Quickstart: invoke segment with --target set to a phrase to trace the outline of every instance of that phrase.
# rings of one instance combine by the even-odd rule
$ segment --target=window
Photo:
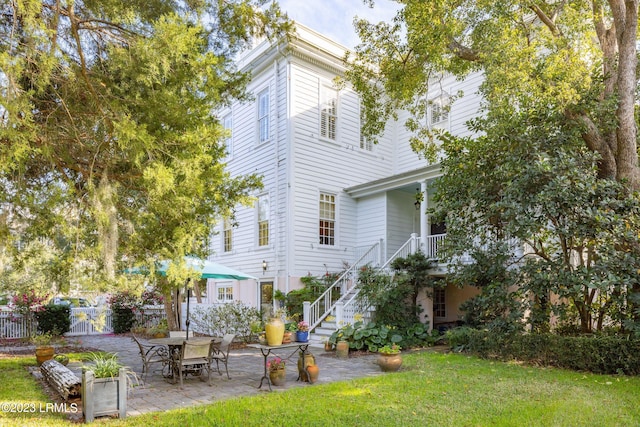
[[[337,118],[338,96],[337,90],[323,85],[321,95],[320,116],[320,135],[324,138],[336,140],[337,134]]]
[[[266,142],[270,139],[269,119],[270,101],[268,88],[259,93],[258,98],[258,117],[259,139],[260,143]]]
[[[319,243],[322,245],[335,245],[335,229],[336,207],[336,198],[335,194],[321,193],[319,201]]]
[[[439,125],[444,124],[448,121],[449,117],[449,112],[450,108],[449,99],[448,95],[444,94],[436,98],[431,101],[431,121],[430,121],[432,125]]]
[[[229,218],[225,218],[223,224],[223,240],[224,252],[231,252],[233,248],[232,244],[233,232],[233,223]]]
[[[229,114],[223,118],[223,125],[224,129],[229,133],[225,141],[226,154],[227,158],[231,158],[233,155],[233,129],[232,131],[233,123],[232,116],[233,115]]]
[[[435,318],[446,318],[445,292],[445,288],[435,288],[433,295],[433,314]]]
[[[258,246],[267,246],[269,243],[269,202],[268,195],[263,195],[258,197]]]
[[[220,302],[231,302],[234,300],[233,295],[233,285],[229,284],[219,284],[216,286],[217,290],[217,300]]]

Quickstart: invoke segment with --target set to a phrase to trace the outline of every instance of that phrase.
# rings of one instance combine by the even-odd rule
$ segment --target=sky
[[[359,41],[353,26],[354,17],[364,18],[372,22],[389,21],[394,17],[399,6],[396,2],[389,0],[376,0],[373,9],[363,4],[362,0],[279,0],[280,7],[288,13],[288,17],[344,45],[349,48],[353,48]]]

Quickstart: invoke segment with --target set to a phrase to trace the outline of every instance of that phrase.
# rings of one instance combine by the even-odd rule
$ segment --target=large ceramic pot
[[[402,357],[400,353],[394,354],[385,354],[381,353],[378,357],[378,363],[383,372],[394,372],[399,370],[402,364]]]
[[[53,358],[55,351],[54,347],[52,346],[40,346],[42,347],[37,347],[35,353],[38,366],[42,365],[42,363]]]
[[[299,342],[305,343],[309,341],[309,331],[297,331],[296,334],[296,341]]]
[[[299,356],[298,362],[298,366],[299,376],[300,380],[304,382],[309,382],[309,377],[308,379],[307,371],[309,367],[315,365],[315,356],[307,351],[304,357],[304,363],[302,356],[302,351]]]
[[[281,386],[285,384],[286,380],[286,373],[285,368],[280,368],[282,369],[271,370],[269,373],[269,377],[271,384],[277,386]]]
[[[342,340],[337,342],[336,347],[336,356],[339,358],[348,358],[349,348],[349,344],[346,340]]]
[[[265,331],[267,340],[267,344],[270,346],[280,345],[282,344],[285,327],[283,321],[279,318],[271,318],[269,322],[265,326]]]

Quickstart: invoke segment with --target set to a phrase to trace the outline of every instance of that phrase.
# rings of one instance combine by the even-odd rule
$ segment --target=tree
[[[640,264],[640,200],[629,196],[626,188],[618,181],[598,178],[598,156],[583,147],[579,132],[570,135],[562,126],[565,120],[555,113],[539,111],[535,122],[531,115],[511,117],[511,126],[504,126],[501,137],[493,128],[491,135],[475,138],[451,138],[442,164],[444,175],[437,183],[435,216],[446,219],[448,228],[445,250],[453,261],[454,280],[481,287],[482,293],[475,306],[471,303],[465,307],[497,313],[508,307],[506,314],[516,314],[515,304],[524,296],[528,304],[529,322],[533,330],[548,330],[551,313],[582,331],[602,330],[605,325],[637,330],[632,292],[640,283],[637,271]],[[458,255],[470,253],[476,262],[464,263]],[[525,119],[528,130],[513,137],[513,129],[525,129]],[[512,285],[518,292],[503,292]]]
[[[427,102],[422,102],[430,88],[442,76],[449,73],[461,77],[472,71],[483,71],[485,79],[482,89],[485,116],[498,124],[512,115],[536,111],[541,106],[550,107],[565,119],[566,126],[577,130],[585,146],[600,156],[598,167],[600,176],[625,182],[632,191],[640,189],[635,111],[636,89],[638,1],[609,0],[551,1],[524,2],[517,0],[493,1],[407,0],[392,23],[371,24],[363,20],[355,21],[362,42],[349,59],[351,65],[347,75],[363,98],[366,136],[374,137],[400,108],[404,108],[414,114],[406,125],[418,135],[413,141],[415,149],[434,158],[436,133],[422,126]]]
[[[465,253],[493,259],[509,268],[519,265],[519,276],[507,278],[530,295],[533,328],[544,328],[539,320],[564,306],[550,304],[551,294],[560,295],[575,311],[582,331],[590,331],[594,321],[600,329],[605,318],[634,328],[639,324],[634,295],[640,290],[637,274],[639,264],[637,193],[640,188],[635,111],[636,91],[637,1],[470,1],[437,0],[426,2],[408,0],[393,22],[373,25],[365,21],[355,21],[363,42],[351,58],[347,76],[363,97],[366,136],[373,136],[403,108],[412,115],[405,124],[416,135],[412,140],[413,149],[434,161],[440,143],[446,155],[443,165],[444,176],[438,188],[437,214],[447,218],[447,239],[451,260]],[[469,124],[478,138],[459,138],[424,126],[428,91],[449,73],[462,78],[474,71],[483,73],[481,115]],[[528,258],[504,260],[500,250],[513,239],[527,243]],[[459,265],[458,274],[465,275],[470,266]],[[495,283],[482,288],[492,292]]]
[[[29,0],[21,2],[2,2],[0,24],[0,193],[3,236],[28,241],[46,237],[62,254],[57,264],[68,281],[77,281],[90,267],[95,283],[114,285],[122,263],[131,264],[159,257],[179,260],[186,254],[206,255],[208,240],[215,221],[224,216],[232,216],[234,205],[251,202],[251,192],[262,185],[259,175],[232,177],[225,171],[224,130],[213,112],[237,99],[249,99],[245,89],[249,76],[234,69],[234,57],[256,37],[280,38],[290,30],[288,22],[275,3],[265,7],[266,0],[188,1],[152,0],[93,0],[75,1]]]

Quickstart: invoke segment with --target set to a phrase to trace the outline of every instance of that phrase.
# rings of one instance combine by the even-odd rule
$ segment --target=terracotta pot
[[[384,354],[380,353],[378,357],[378,363],[381,368],[383,372],[394,372],[399,370],[402,364],[402,357],[400,353],[394,354]]]
[[[286,372],[284,368],[281,369],[273,370],[269,372],[269,377],[271,384],[277,386],[281,386],[285,384],[286,382]]]
[[[315,357],[313,354],[306,352],[304,359],[304,367],[303,364],[302,355],[300,354],[298,361],[298,368],[300,380],[304,382],[308,382],[309,380],[305,368],[308,370],[309,367],[315,365]]]
[[[349,343],[346,341],[339,341],[336,345],[336,356],[339,358],[348,358],[349,348]]]
[[[269,322],[265,326],[265,331],[268,345],[271,346],[280,345],[282,344],[285,326],[282,320],[278,318],[271,318]]]
[[[333,345],[328,341],[327,340],[324,344],[324,350],[328,352],[333,350]]]
[[[293,333],[289,331],[285,331],[283,334],[282,342],[283,344],[292,342]]]
[[[38,366],[42,365],[42,363],[53,358],[55,351],[54,347],[52,346],[45,346],[41,347],[37,347],[35,353]]]
[[[316,382],[318,378],[319,374],[319,367],[316,365],[311,365],[307,367],[307,371],[309,376],[309,382],[312,384]]]

